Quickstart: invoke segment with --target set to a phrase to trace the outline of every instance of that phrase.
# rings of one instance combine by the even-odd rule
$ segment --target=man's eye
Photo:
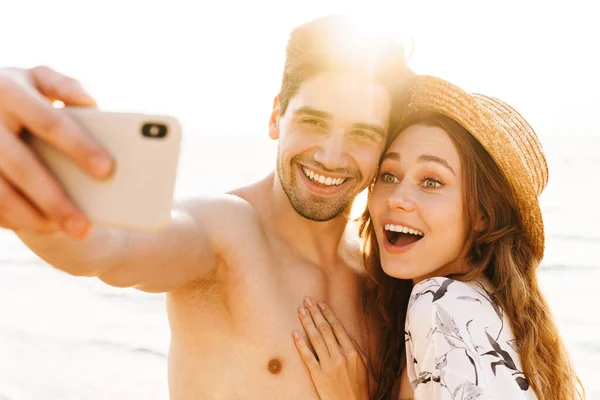
[[[356,130],[352,132],[355,134],[353,135],[359,136],[357,137],[368,139],[372,139],[374,138],[374,134],[370,132],[363,130]]]
[[[317,119],[310,118],[306,118],[301,120],[301,122],[304,124],[315,126],[322,126],[324,125],[323,122]]]

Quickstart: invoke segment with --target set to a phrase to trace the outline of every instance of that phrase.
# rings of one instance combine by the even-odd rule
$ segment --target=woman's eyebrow
[[[455,176],[456,174],[454,170],[445,159],[432,155],[423,154],[418,157],[417,162],[422,163],[433,162],[441,165],[451,171]],[[382,162],[389,159],[395,161],[399,161],[401,157],[399,153],[395,152],[389,152],[384,155],[381,161]]]

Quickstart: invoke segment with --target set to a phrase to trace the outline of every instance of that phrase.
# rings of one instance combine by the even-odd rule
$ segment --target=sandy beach
[[[166,360],[169,343],[169,333],[163,295],[148,294],[131,289],[112,288],[93,278],[76,278],[53,269],[41,262],[10,232],[0,231],[0,400],[105,400],[156,400],[168,398]],[[590,308],[600,303],[600,261],[594,250],[600,247],[600,236],[597,231],[600,214],[593,195],[600,190],[600,182],[581,175],[582,168],[598,171],[600,162],[593,149],[598,148],[599,140],[590,136],[565,145],[559,138],[544,138],[550,165],[550,183],[542,198],[542,207],[547,228],[547,248],[540,279],[574,361],[591,399],[600,399],[600,384],[595,377],[600,359],[600,316]],[[221,191],[258,178],[271,168],[275,148],[264,139],[192,137],[184,147],[177,189],[178,196]],[[217,155],[224,154],[233,139],[237,143],[235,151],[228,150],[227,160]],[[204,171],[223,171],[218,177]]]

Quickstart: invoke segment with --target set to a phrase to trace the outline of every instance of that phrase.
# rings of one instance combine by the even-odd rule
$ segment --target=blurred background
[[[438,75],[470,91],[486,93],[505,100],[522,113],[535,128],[545,148],[550,168],[550,182],[541,199],[547,234],[547,250],[539,278],[590,399],[600,399],[600,384],[595,377],[600,370],[600,313],[592,307],[600,305],[600,262],[596,252],[600,245],[600,210],[596,196],[600,191],[600,129],[596,118],[600,101],[600,29],[592,3],[585,0],[562,1],[369,1],[369,5],[344,1],[215,1],[211,2],[108,0],[101,2],[0,0],[0,65],[27,67],[44,64],[78,78],[106,110],[172,114],[182,121],[184,135],[176,192],[177,196],[218,193],[260,178],[275,168],[276,143],[267,138],[271,102],[279,89],[287,34],[296,25],[322,15],[337,12],[355,12],[366,27],[386,28],[404,41],[412,68],[418,72]],[[0,399],[168,399],[166,360],[169,338],[163,295],[151,295],[131,289],[114,289],[95,279],[71,277],[43,264],[9,232],[0,230]],[[364,197],[355,203],[355,210],[362,210]]]

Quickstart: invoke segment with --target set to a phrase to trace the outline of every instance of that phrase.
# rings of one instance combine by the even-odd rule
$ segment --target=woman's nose
[[[413,211],[415,208],[415,200],[411,189],[402,184],[402,181],[390,195],[388,199],[388,203],[390,208],[395,209],[402,209],[408,211]]]

